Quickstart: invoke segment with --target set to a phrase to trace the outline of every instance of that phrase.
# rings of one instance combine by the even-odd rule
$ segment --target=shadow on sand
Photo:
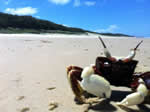
[[[103,112],[107,112],[105,111],[109,112],[113,112],[117,110],[117,108],[111,104],[110,105],[110,101],[108,100],[104,100],[99,103],[95,105],[90,105],[88,109],[89,110],[93,110],[97,112],[100,112],[98,111]]]
[[[133,93],[130,91],[124,91],[114,90],[113,89],[111,98],[106,100],[102,100],[102,101],[96,104],[92,105],[91,104],[88,108],[88,110],[91,110],[97,112],[112,112],[117,111],[117,108],[118,107],[124,111],[127,112],[150,112],[150,105],[149,105],[150,103],[147,104],[147,102],[143,104],[137,105],[138,106],[136,107],[140,109],[136,109],[130,108],[133,106],[129,107],[123,106],[115,106],[110,103],[111,101],[118,102],[125,98],[127,95]],[[86,98],[93,97],[95,97],[91,95],[86,93]]]
[[[131,91],[125,91],[113,90],[111,96],[110,101],[115,101],[116,102],[120,101],[126,97],[128,95],[132,93]]]
[[[136,106],[140,109],[136,110],[129,107],[123,106],[119,106],[121,109],[127,112],[150,112],[150,104],[149,106],[150,102],[148,100],[142,104]],[[110,101],[115,101],[116,102],[120,101],[126,97],[128,95],[132,93],[131,91],[118,91],[114,90],[113,92],[112,90],[112,95],[110,99]],[[149,97],[145,99],[150,99],[150,97]]]

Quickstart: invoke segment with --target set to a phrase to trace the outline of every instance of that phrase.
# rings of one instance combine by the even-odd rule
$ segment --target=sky
[[[113,33],[121,33],[130,35],[139,36],[150,37],[150,0],[0,0],[0,12],[2,12],[17,15],[30,15],[37,18],[42,19],[48,20],[65,26],[82,28],[82,29],[104,33],[108,32]]]

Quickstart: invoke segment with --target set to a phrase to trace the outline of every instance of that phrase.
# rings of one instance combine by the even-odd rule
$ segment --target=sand
[[[83,112],[87,111],[92,112],[121,112],[119,111],[128,112],[134,111],[139,112],[150,112],[150,106],[147,104],[135,106],[127,107],[119,107],[114,103],[117,101],[121,101],[126,95],[130,93],[130,89],[122,87],[112,87],[113,91],[112,97],[110,102],[106,100],[102,100],[99,104],[94,105],[87,110],[89,105],[85,104],[81,105],[77,104],[74,100],[74,96],[71,90],[67,80],[66,73],[66,67],[71,64],[76,65],[82,67],[88,66],[91,64],[95,63],[95,58],[98,56],[103,56],[103,48],[101,44],[96,35],[67,35],[47,35],[19,34],[0,34],[0,111],[3,112],[51,112],[49,111],[58,112]],[[145,71],[149,70],[150,64],[150,39],[146,38],[136,38],[118,37],[116,38],[112,37],[102,36],[110,51],[114,56],[127,56],[130,50],[130,49],[134,48],[139,41],[144,40],[144,41],[138,50],[135,59],[140,61],[137,68],[137,71]]]

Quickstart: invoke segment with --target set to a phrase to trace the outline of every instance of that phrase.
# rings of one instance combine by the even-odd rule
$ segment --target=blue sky
[[[1,7],[0,8],[0,12],[11,13],[9,14],[26,15],[31,15],[38,18],[43,19],[49,20],[56,23],[61,24],[72,27],[77,27],[93,31],[101,32],[122,33],[131,35],[140,36],[150,37],[150,0],[0,0]]]

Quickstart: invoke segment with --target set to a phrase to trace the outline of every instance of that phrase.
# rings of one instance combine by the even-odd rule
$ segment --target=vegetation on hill
[[[55,33],[72,34],[83,34],[83,33],[87,34],[87,32],[97,34],[112,36],[127,36],[129,35],[120,34],[104,33],[100,33],[89,31],[84,30],[79,28],[68,27],[58,24],[55,23],[50,21],[38,19],[31,16],[21,16],[8,14],[0,12],[0,33],[38,33],[36,34],[45,33]]]
[[[129,37],[133,37],[135,36],[129,35],[118,33],[100,33],[101,35],[112,36],[120,36]]]
[[[82,33],[86,32],[85,30],[78,28],[66,27],[62,25],[57,24],[49,21],[45,20],[38,19],[31,16],[23,16],[13,15],[2,13],[0,13],[0,32],[4,32],[4,33],[8,32],[12,33],[14,32],[21,33],[25,32],[34,33],[48,33],[59,32],[57,33],[61,32],[65,32],[65,31],[69,33],[69,32],[73,32],[78,33],[76,32]]]

